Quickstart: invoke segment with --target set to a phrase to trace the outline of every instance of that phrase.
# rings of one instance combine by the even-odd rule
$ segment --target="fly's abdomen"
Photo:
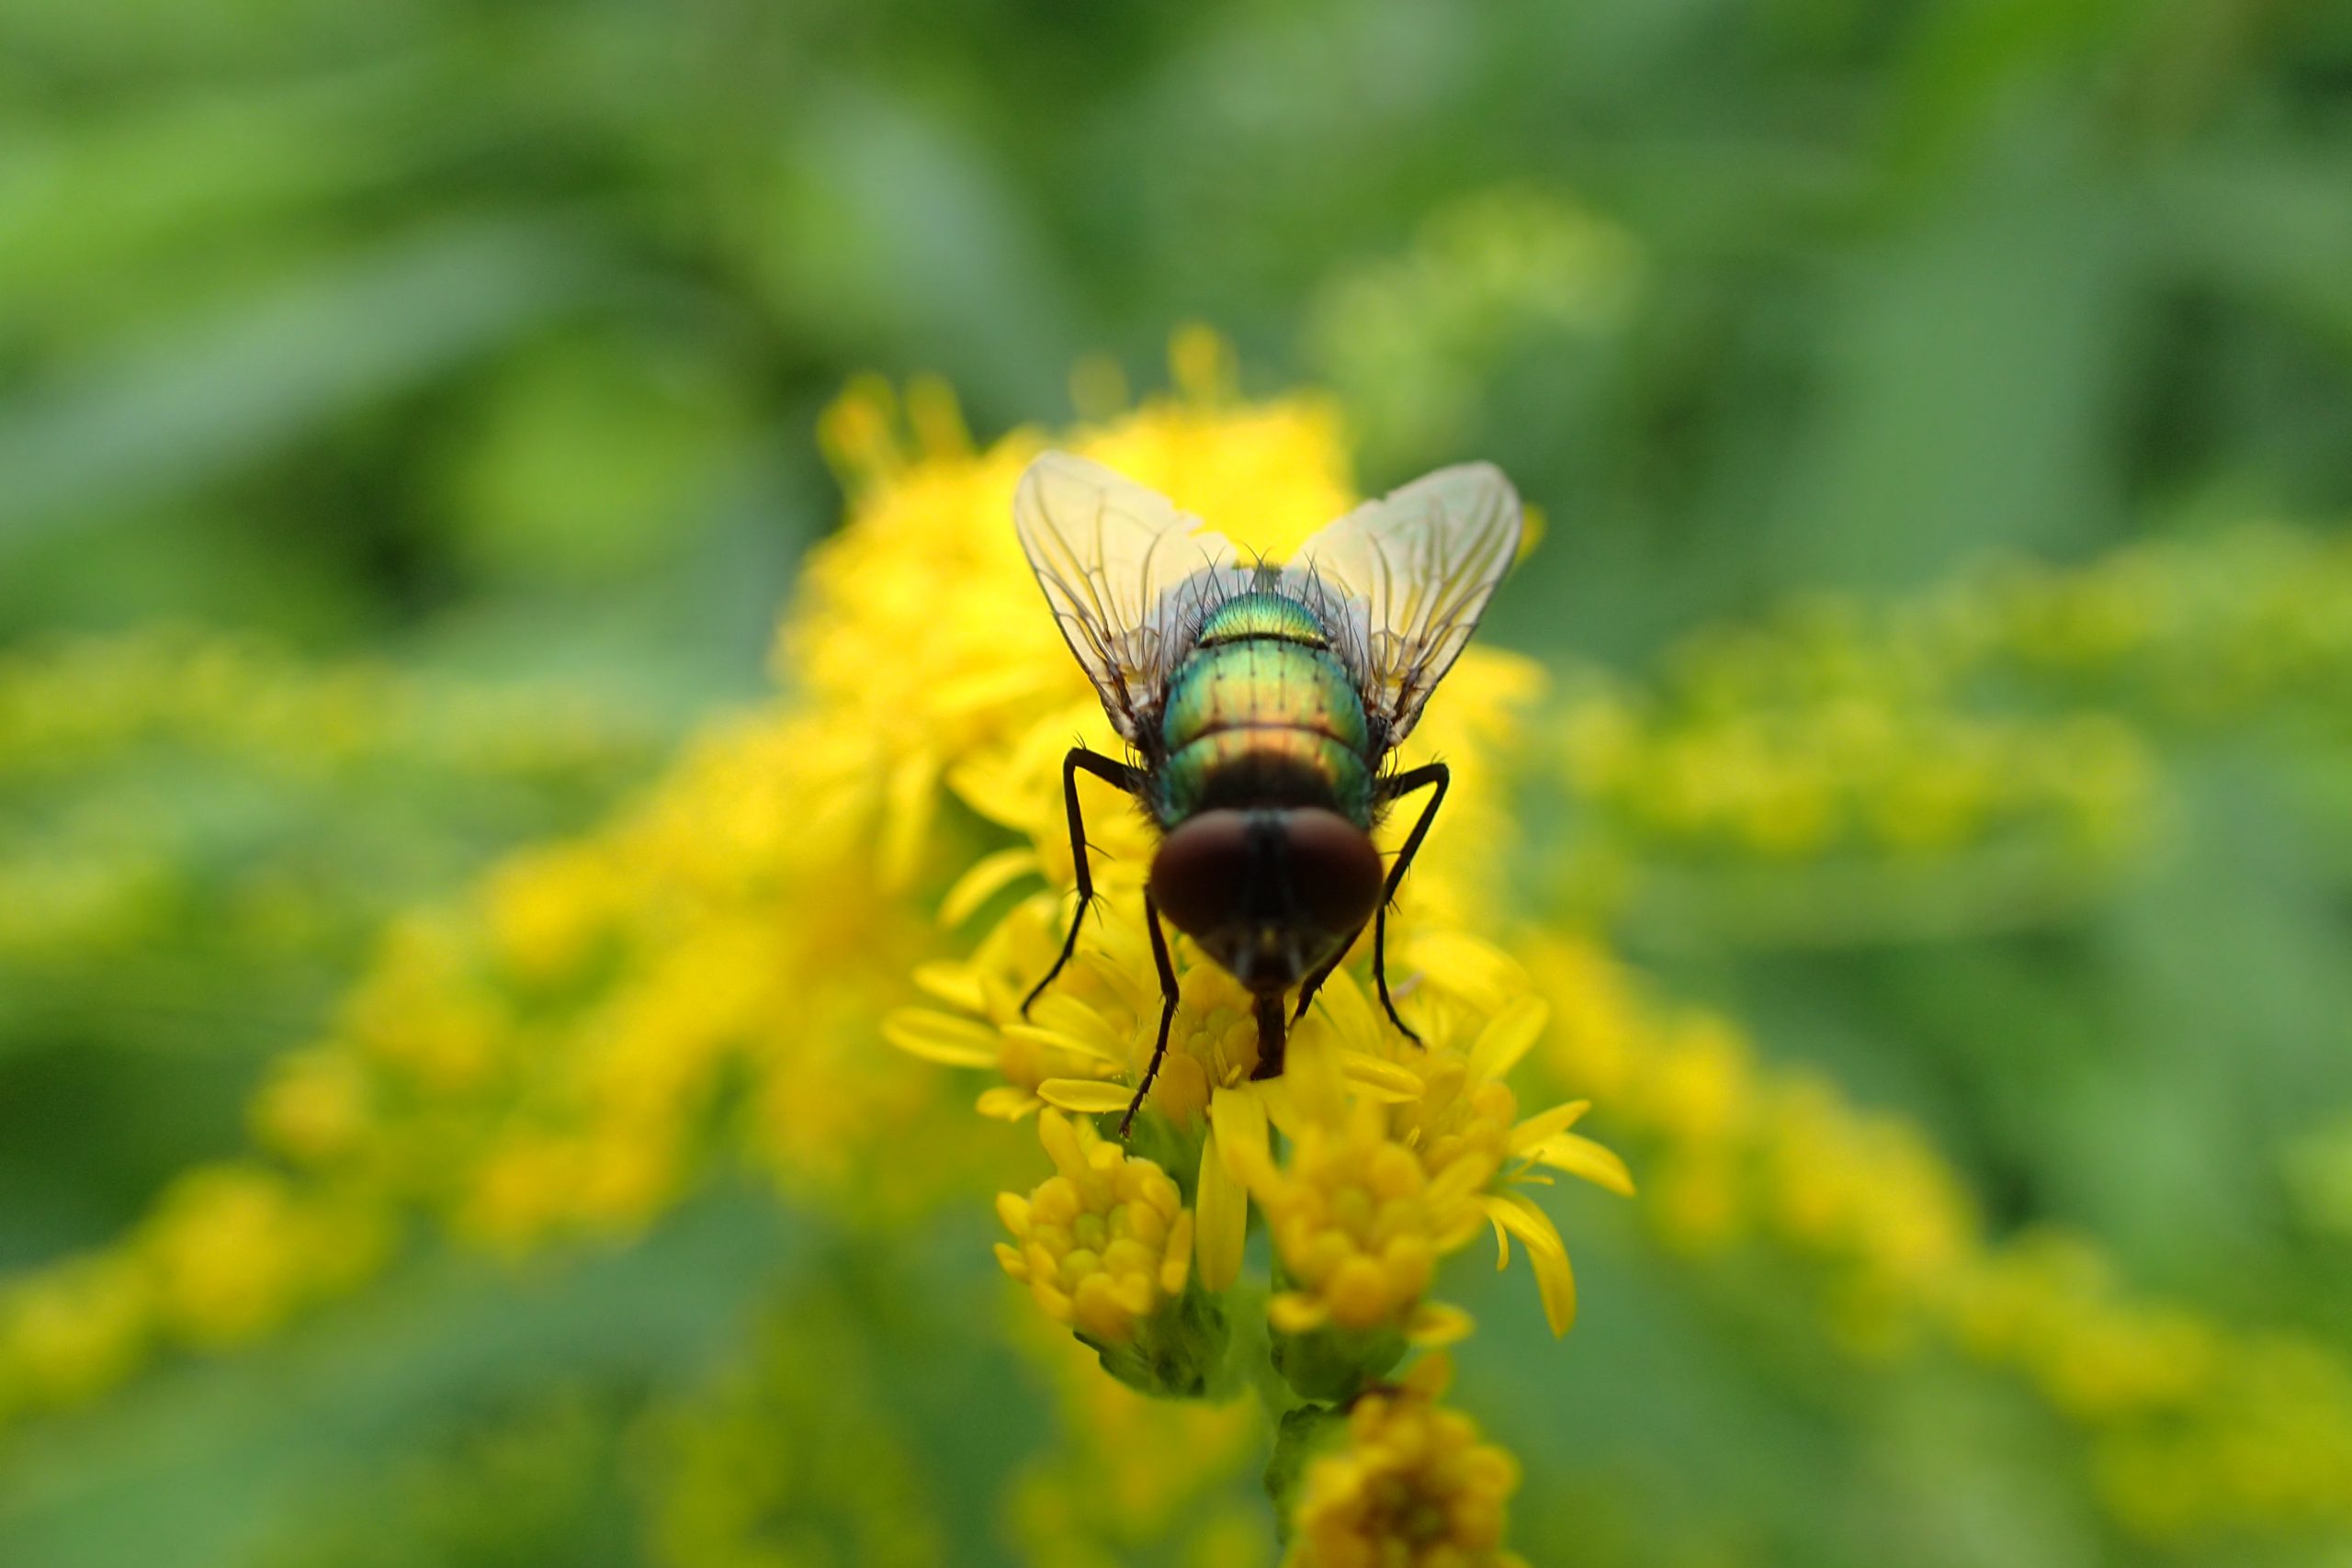
[[[1321,645],[1256,627],[1231,640],[1214,640],[1222,615],[1205,627],[1201,645],[1176,672],[1161,717],[1166,760],[1159,771],[1161,819],[1169,822],[1218,806],[1326,805],[1360,824],[1369,824],[1372,775],[1365,756],[1369,727],[1361,701],[1340,662]],[[1238,604],[1252,623],[1267,618],[1245,601]]]

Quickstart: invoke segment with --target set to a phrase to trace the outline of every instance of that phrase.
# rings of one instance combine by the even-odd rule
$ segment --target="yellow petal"
[[[911,881],[924,848],[936,806],[941,757],[925,750],[902,758],[890,773],[885,792],[877,868],[881,882],[888,889],[903,888]]]
[[[1328,1043],[1301,1038],[1290,1049],[1282,1080],[1293,1102],[1307,1118],[1327,1125],[1339,1125],[1344,1119],[1348,1103],[1339,1052]]]
[[[1526,1153],[1567,1130],[1590,1109],[1589,1100],[1580,1100],[1555,1106],[1523,1120],[1512,1129],[1508,1146],[1509,1152],[1515,1155]]]
[[[978,1013],[987,1011],[986,987],[970,965],[963,963],[934,961],[918,964],[913,973],[913,979],[918,987],[935,998],[967,1012]]]
[[[1424,1303],[1416,1308],[1406,1323],[1405,1335],[1410,1344],[1426,1349],[1452,1344],[1465,1338],[1475,1329],[1475,1322],[1464,1310],[1448,1303]]]
[[[1322,1326],[1329,1321],[1329,1309],[1319,1298],[1295,1292],[1284,1292],[1272,1296],[1268,1306],[1268,1318],[1272,1326],[1279,1331],[1291,1334],[1307,1333]]]
[[[1471,1063],[1474,1077],[1499,1080],[1507,1076],[1539,1039],[1550,1015],[1547,1004],[1538,997],[1522,997],[1489,1021],[1472,1047]]]
[[[1189,1209],[1180,1212],[1170,1230],[1166,1255],[1160,1266],[1159,1281],[1162,1292],[1172,1297],[1182,1293],[1192,1265],[1194,1242],[1194,1213]]]
[[[1015,777],[1001,761],[967,759],[953,765],[946,773],[948,787],[977,813],[1004,827],[1024,832],[1037,822],[1037,795],[1026,779]]]
[[[1486,1155],[1474,1150],[1462,1154],[1431,1179],[1427,1193],[1427,1201],[1433,1211],[1445,1211],[1484,1187],[1494,1173],[1494,1162]]]
[[[1000,1085],[982,1091],[976,1102],[976,1110],[983,1116],[1009,1122],[1018,1122],[1040,1109],[1042,1102],[1035,1093],[1016,1087]]]
[[[1041,1145],[1061,1176],[1074,1181],[1080,1180],[1090,1173],[1091,1166],[1079,1133],[1067,1117],[1049,1110],[1040,1112],[1037,1130]]]
[[[1218,1135],[1213,1127],[1204,1143],[1196,1195],[1196,1254],[1203,1288],[1218,1293],[1231,1287],[1241,1271],[1246,1234],[1248,1201],[1245,1190],[1229,1173],[1226,1160],[1218,1154]]]
[[[1343,1070],[1348,1082],[1372,1099],[1385,1103],[1410,1103],[1421,1100],[1424,1090],[1423,1079],[1408,1068],[1359,1050],[1343,1049],[1340,1054]]]
[[[1001,1222],[1015,1237],[1026,1239],[1030,1229],[1030,1203],[1025,1196],[1007,1191],[999,1193],[995,1201],[997,1212]]]
[[[1101,1048],[1083,1037],[1058,1030],[1028,1023],[1011,1023],[1003,1026],[1001,1032],[1005,1038],[1070,1053],[1093,1060],[1118,1063],[1121,1057]]]
[[[1236,1184],[1246,1189],[1260,1187],[1273,1176],[1265,1101],[1253,1086],[1215,1091],[1208,1111],[1225,1174]]]
[[[1531,1253],[1542,1252],[1565,1253],[1565,1245],[1550,1217],[1528,1200],[1516,1193],[1505,1192],[1482,1197],[1481,1202],[1488,1215],[1526,1247]]]
[[[997,1032],[985,1023],[922,1008],[901,1008],[886,1016],[881,1026],[882,1038],[898,1048],[921,1058],[951,1066],[987,1067],[996,1066],[999,1056]]]
[[[1084,1043],[1073,1047],[1124,1061],[1126,1049],[1126,1037],[1092,1007],[1057,988],[1040,998],[1023,1024],[1037,1024]]]
[[[1133,1100],[1133,1091],[1124,1085],[1099,1079],[1058,1077],[1047,1079],[1038,1085],[1037,1095],[1046,1103],[1059,1110],[1084,1114],[1124,1111]]]
[[[998,669],[979,669],[937,682],[932,689],[931,700],[944,712],[970,713],[990,710],[1053,693],[1060,685],[1048,671],[1041,671],[1022,661],[1013,660]],[[1023,793],[1024,802],[1034,800],[1034,795]]]
[[[1574,1325],[1577,1310],[1577,1286],[1569,1258],[1564,1250],[1555,1255],[1531,1251],[1531,1258],[1548,1324],[1555,1337],[1565,1336]]]
[[[1422,1398],[1433,1400],[1442,1394],[1451,1382],[1453,1369],[1450,1356],[1442,1350],[1419,1359],[1398,1381],[1406,1390]]]
[[[1353,1045],[1375,1044],[1382,1039],[1381,1023],[1364,992],[1350,972],[1345,967],[1335,969],[1317,994],[1316,1009],[1323,1013],[1340,1042]]]
[[[1576,1285],[1564,1244],[1550,1218],[1530,1201],[1515,1193],[1504,1193],[1487,1200],[1487,1213],[1523,1243],[1534,1271],[1547,1320],[1555,1337],[1565,1335],[1573,1325],[1577,1309]]]
[[[985,856],[965,872],[944,896],[937,914],[940,924],[945,927],[958,926],[998,893],[1014,882],[1038,869],[1038,858],[1034,849],[1010,848]]]
[[[1492,944],[1461,931],[1421,931],[1391,956],[1391,976],[1397,972],[1399,956],[1407,971],[1428,976],[1430,983],[1486,1011],[1502,1011],[1511,998],[1523,996],[1525,987],[1518,964]]]
[[[1249,1083],[1241,1088],[1258,1100],[1271,1126],[1294,1141],[1299,1138],[1308,1124],[1308,1118],[1291,1091],[1290,1079],[1286,1077]]]
[[[1135,1273],[1117,1280],[1112,1286],[1112,1299],[1127,1315],[1138,1317],[1148,1314],[1157,1303],[1157,1282],[1152,1276],[1143,1273]]]
[[[1636,1190],[1629,1169],[1620,1156],[1599,1143],[1572,1133],[1561,1133],[1531,1151],[1532,1159],[1575,1176],[1623,1196],[1632,1197]]]

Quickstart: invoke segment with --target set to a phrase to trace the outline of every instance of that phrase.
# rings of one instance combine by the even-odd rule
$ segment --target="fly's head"
[[[1375,913],[1382,895],[1385,867],[1368,833],[1337,812],[1315,807],[1205,810],[1173,826],[1159,847],[1149,876],[1149,897],[1163,914],[1247,988],[1261,995],[1284,992],[1332,958]]]

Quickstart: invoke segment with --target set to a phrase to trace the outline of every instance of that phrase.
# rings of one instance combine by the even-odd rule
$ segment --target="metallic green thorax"
[[[1170,826],[1203,809],[1222,806],[1311,805],[1331,808],[1370,830],[1373,767],[1366,756],[1371,728],[1361,699],[1344,667],[1329,649],[1329,634],[1306,604],[1261,588],[1238,595],[1209,612],[1195,645],[1170,679],[1160,722],[1166,761],[1157,770],[1153,805],[1161,824]]]

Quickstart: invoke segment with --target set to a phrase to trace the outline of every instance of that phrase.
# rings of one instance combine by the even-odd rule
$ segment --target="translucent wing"
[[[1034,460],[1020,482],[1013,507],[1017,536],[1071,649],[1097,689],[1111,721],[1127,741],[1141,745],[1151,728],[1167,674],[1181,657],[1205,606],[1247,584],[1251,576],[1230,542],[1157,493],[1093,461],[1049,451]]]
[[[1441,469],[1341,517],[1306,541],[1283,573],[1286,589],[1317,607],[1337,636],[1342,656],[1353,666],[1367,708],[1392,746],[1411,731],[1428,697],[1465,646],[1497,584],[1515,557],[1521,529],[1521,502],[1507,478],[1494,466],[1478,462]]]

